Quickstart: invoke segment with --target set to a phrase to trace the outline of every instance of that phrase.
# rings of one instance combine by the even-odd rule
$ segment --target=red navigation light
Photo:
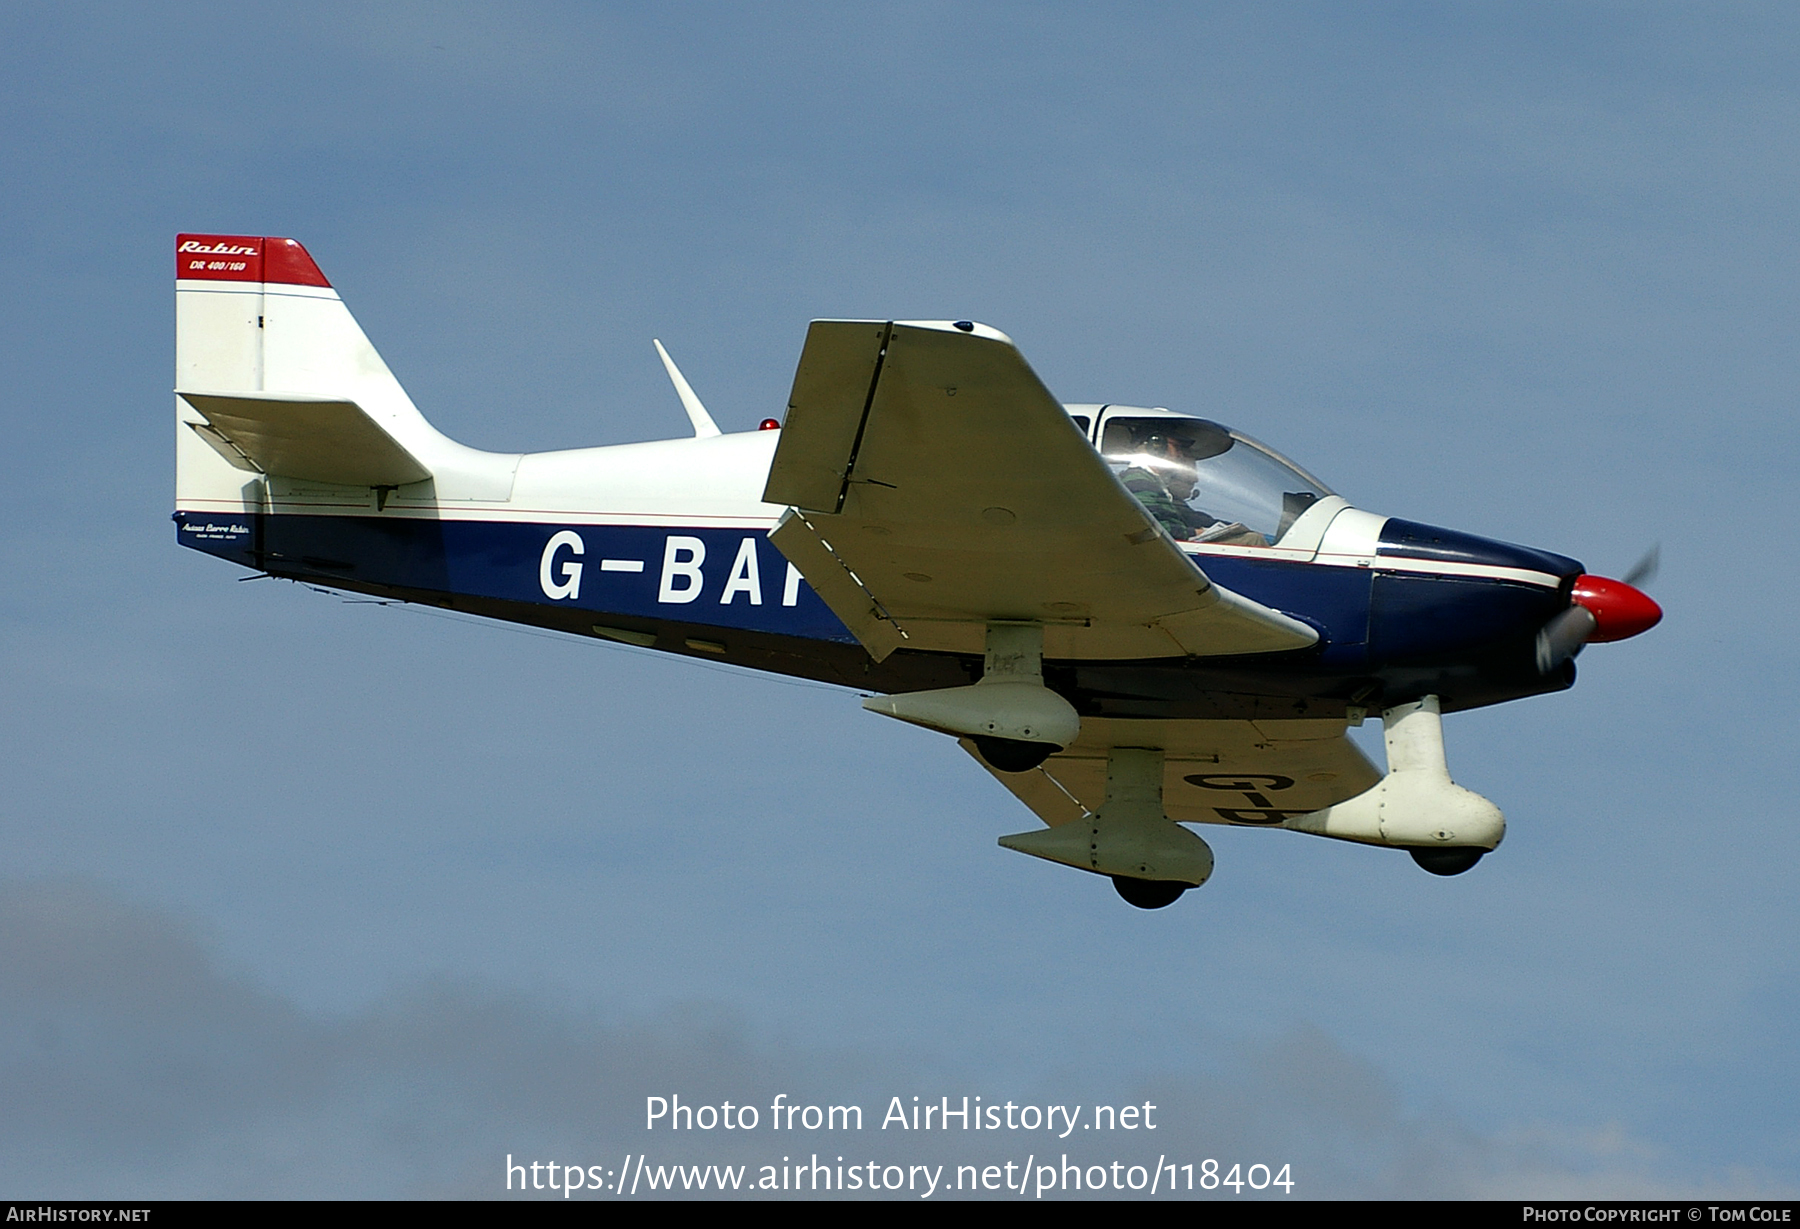
[[[770,418],[766,418],[759,424],[759,430],[775,430],[779,429],[781,425],[778,419]]]
[[[1573,600],[1594,615],[1597,625],[1588,642],[1605,642],[1621,640],[1640,634],[1659,623],[1663,613],[1659,605],[1638,589],[1620,581],[1584,574],[1577,579],[1573,592]]]

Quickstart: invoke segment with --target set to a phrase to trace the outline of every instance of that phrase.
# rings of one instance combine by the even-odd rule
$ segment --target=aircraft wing
[[[1117,720],[1086,718],[1078,741],[1030,772],[1009,773],[992,770],[967,738],[960,745],[1045,823],[1055,828],[1099,809],[1105,798],[1107,751],[1113,745],[1150,745],[1164,748],[1163,808],[1170,819],[1180,822],[1225,823],[1278,826],[1295,817],[1349,800],[1377,784],[1382,776],[1346,734],[1342,719],[1131,721],[1126,732]]]
[[[899,647],[980,653],[987,622],[1019,620],[1044,624],[1046,657],[1093,659],[1264,653],[1305,648],[1317,641],[1312,627],[1213,584],[1125,489],[1004,334],[977,324],[965,329],[946,322],[814,321],[810,327],[763,499],[790,508],[771,538],[878,661]]]

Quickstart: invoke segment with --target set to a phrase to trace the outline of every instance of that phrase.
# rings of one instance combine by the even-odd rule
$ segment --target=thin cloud
[[[0,1102],[25,1109],[0,1118],[0,1180],[23,1198],[504,1196],[504,1159],[616,1167],[627,1153],[651,1153],[651,1162],[764,1165],[784,1157],[950,1166],[1071,1157],[1080,1163],[1225,1160],[1290,1165],[1298,1195],[1354,1197],[1770,1195],[1777,1184],[1757,1173],[1674,1176],[1661,1151],[1608,1126],[1586,1134],[1533,1128],[1489,1136],[1446,1118],[1409,1112],[1381,1070],[1310,1028],[1237,1052],[1226,1074],[1153,1077],[1107,1100],[1157,1106],[1155,1136],[904,1130],[880,1125],[888,1106],[982,1094],[990,1102],[1089,1104],[1107,1093],[1048,1072],[1035,1090],[964,1088],[918,1057],[813,1051],[761,1038],[729,1009],[694,1005],[628,1025],[519,994],[452,981],[423,985],[342,1020],[321,1020],[221,965],[186,921],[77,881],[0,886]],[[646,1097],[674,1094],[691,1104],[854,1103],[864,1107],[864,1130],[773,1133],[765,1110],[758,1131],[646,1132]]]

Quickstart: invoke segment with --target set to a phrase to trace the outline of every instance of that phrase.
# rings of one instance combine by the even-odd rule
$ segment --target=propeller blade
[[[1660,566],[1660,543],[1653,546],[1622,578],[1624,584],[1640,588],[1654,580]]]
[[[1538,634],[1536,642],[1536,661],[1540,673],[1548,674],[1579,653],[1598,625],[1595,615],[1580,604],[1574,604],[1548,621]]]

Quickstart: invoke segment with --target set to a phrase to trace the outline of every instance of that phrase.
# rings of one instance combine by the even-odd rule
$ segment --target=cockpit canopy
[[[1109,405],[1067,407],[1075,421],[1085,430],[1127,488],[1176,540],[1265,547],[1277,543],[1309,507],[1334,492],[1278,453],[1246,435],[1215,422],[1162,409]]]

